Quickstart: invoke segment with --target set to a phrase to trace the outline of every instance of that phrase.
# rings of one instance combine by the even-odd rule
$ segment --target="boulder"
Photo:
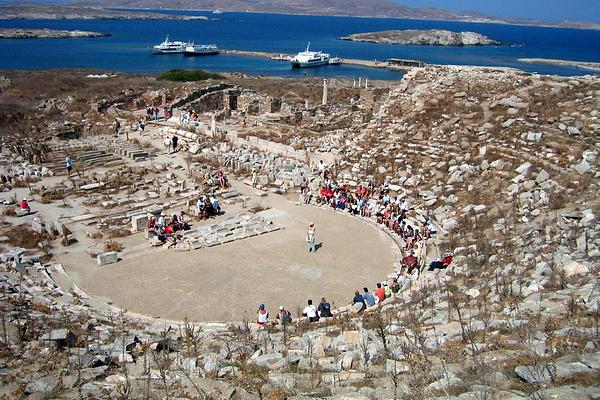
[[[584,275],[588,273],[589,273],[589,268],[586,266],[578,262],[574,261],[570,261],[568,262],[562,266],[562,270],[567,278],[576,275]]]
[[[548,180],[549,178],[549,173],[545,170],[541,170],[538,174],[535,180],[535,181],[538,185]]]

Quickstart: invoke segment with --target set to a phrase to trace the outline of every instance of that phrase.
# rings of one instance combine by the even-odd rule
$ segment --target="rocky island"
[[[40,38],[44,39],[65,38],[83,38],[106,37],[111,35],[107,33],[103,33],[86,31],[76,30],[72,31],[66,30],[38,29],[19,29],[8,28],[4,29],[0,29],[0,39],[29,39]]]
[[[455,32],[444,30],[435,30],[390,30],[352,34],[338,39],[360,42],[367,42],[406,45],[425,45],[448,46],[474,46],[497,45],[502,44],[479,33],[471,32]]]

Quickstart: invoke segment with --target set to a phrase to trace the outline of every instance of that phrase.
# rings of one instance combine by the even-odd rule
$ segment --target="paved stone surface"
[[[188,318],[205,321],[238,320],[244,317],[244,311],[252,320],[258,304],[265,303],[273,315],[280,303],[292,310],[304,305],[308,298],[318,301],[323,295],[336,306],[347,305],[354,290],[373,284],[392,271],[393,255],[390,241],[384,239],[379,231],[359,219],[325,209],[298,205],[281,196],[271,194],[268,198],[272,212],[265,212],[261,217],[273,216],[274,223],[283,226],[283,230],[268,232],[263,223],[253,230],[269,233],[230,242],[231,235],[223,239],[191,242],[204,247],[192,252],[174,252],[161,247],[149,248],[141,233],[124,239],[125,247],[119,263],[98,268],[73,254],[67,254],[62,262],[67,272],[79,286],[90,293],[110,300],[113,304],[135,312],[172,319]],[[323,244],[316,254],[308,254],[304,231],[312,220],[317,226],[317,243]],[[203,223],[204,229],[217,231],[227,215]],[[240,191],[250,192],[252,188],[238,187]]]

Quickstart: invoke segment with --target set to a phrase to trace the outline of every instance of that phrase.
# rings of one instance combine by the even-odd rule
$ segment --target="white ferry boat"
[[[310,51],[309,48],[311,43],[309,42],[305,51],[299,53],[294,57],[290,61],[292,68],[297,68],[314,67],[324,65],[329,65],[330,55],[326,53]]]
[[[218,47],[214,44],[196,45],[193,43],[189,43],[184,50],[184,55],[187,56],[210,55],[214,55],[219,53]]]
[[[214,10],[212,13],[215,14],[222,14],[222,11],[219,9]]]
[[[167,39],[158,45],[153,46],[152,52],[156,54],[166,54],[183,53],[188,43],[180,41],[176,41],[170,42],[168,34],[166,38]]]

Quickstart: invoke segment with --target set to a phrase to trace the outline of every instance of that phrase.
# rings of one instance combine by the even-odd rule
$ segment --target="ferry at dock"
[[[310,42],[309,42],[305,51],[299,53],[294,57],[290,61],[292,68],[300,68],[313,67],[325,65],[329,65],[330,56],[329,54],[321,52],[310,51]]]
[[[179,41],[170,41],[168,34],[166,39],[158,45],[153,46],[152,53],[157,54],[169,54],[184,53],[185,49],[189,44],[185,42]]]
[[[214,44],[195,45],[194,43],[189,43],[184,50],[184,56],[190,56],[211,55],[215,55],[220,53],[219,48]]]

